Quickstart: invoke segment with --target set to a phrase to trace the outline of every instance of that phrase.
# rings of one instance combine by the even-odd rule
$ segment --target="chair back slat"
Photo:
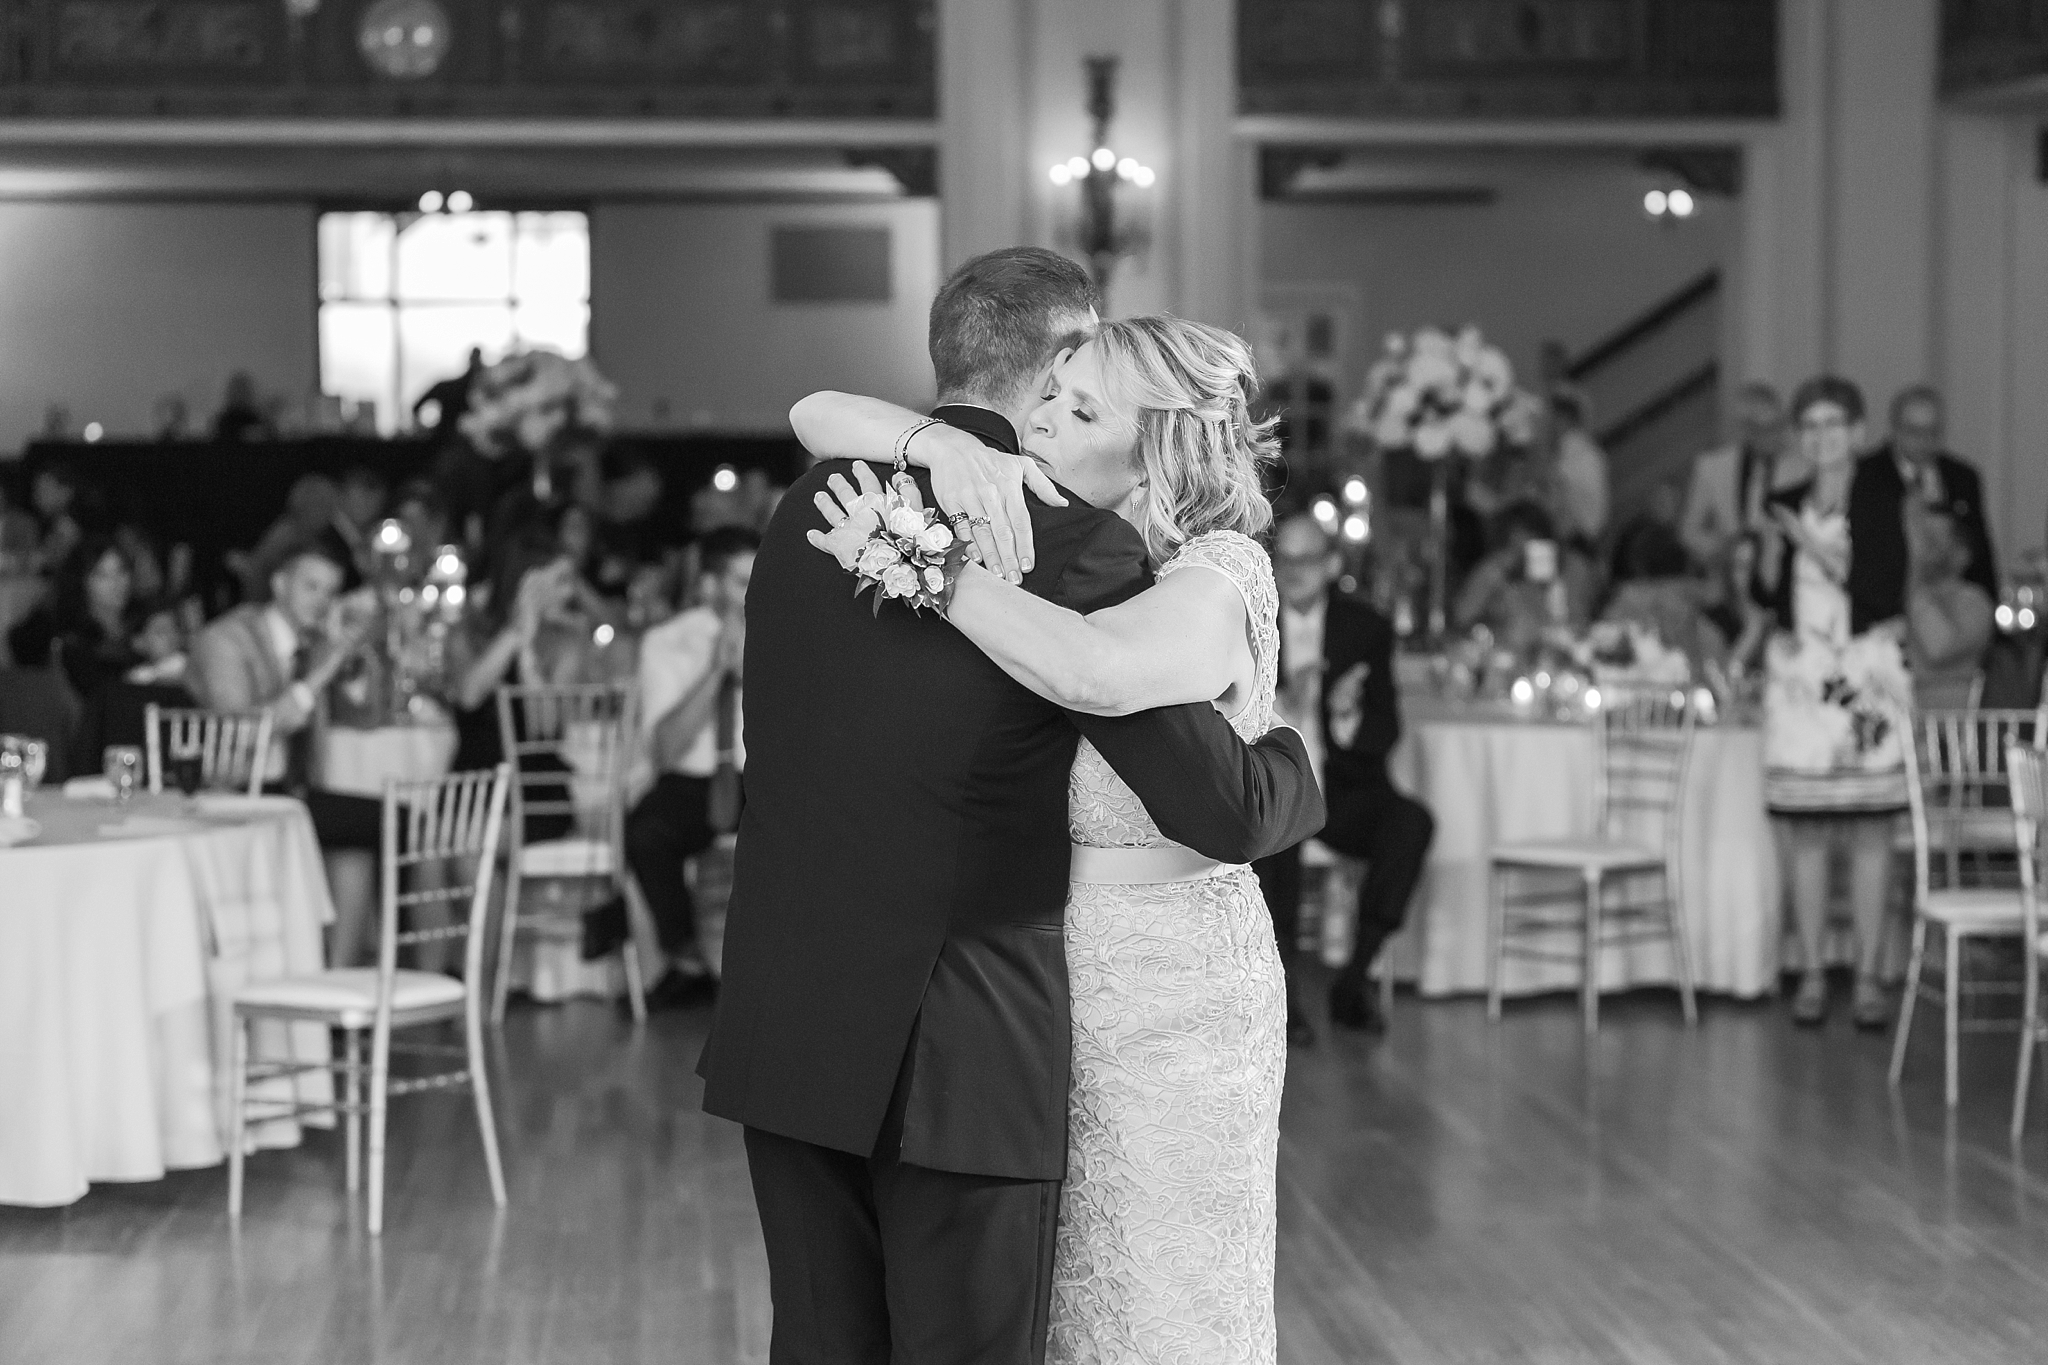
[[[1683,691],[1646,689],[1638,691],[1618,691],[1607,698],[1599,719],[1601,759],[1597,773],[1596,828],[1601,837],[1661,846],[1675,875],[1685,796],[1686,775],[1696,731],[1696,712]]]
[[[201,788],[210,791],[241,791],[250,796],[260,795],[270,755],[273,721],[269,712],[215,712],[186,708],[170,708],[151,703],[144,708],[146,782],[151,793],[163,792],[167,760],[198,760]]]
[[[536,816],[569,816],[581,835],[615,845],[622,854],[626,785],[640,743],[637,689],[629,682],[540,686],[502,686],[495,692],[502,750],[512,769],[508,844],[516,856],[529,837],[529,821]]]
[[[459,773],[434,781],[386,784],[382,812],[384,838],[381,859],[380,941],[378,959],[380,1008],[387,1008],[400,945],[467,936],[466,977],[475,1000],[487,978],[485,956],[495,937],[484,930],[511,780],[509,763],[491,769]],[[402,929],[401,907],[467,902],[464,917],[444,928]]]
[[[2009,756],[2012,751],[2039,751],[2048,741],[2048,714],[2039,709],[1927,709],[1912,716],[1906,753],[1909,815],[1913,829],[1916,893],[1922,899],[1938,885],[1957,887],[1963,884],[1964,855],[2004,851],[2011,836],[2012,783]]]
[[[2040,944],[2042,929],[2040,897],[2048,876],[2048,862],[2044,862],[2043,834],[2048,832],[2048,755],[2040,748],[2015,743],[2006,750],[2006,765],[2009,776],[2015,846],[2017,851],[2022,895],[2024,943],[2030,946]]]

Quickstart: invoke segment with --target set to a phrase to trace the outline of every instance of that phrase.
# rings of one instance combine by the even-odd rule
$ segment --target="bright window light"
[[[375,212],[323,213],[318,226],[321,389],[330,395],[374,404],[379,432],[389,435],[412,426],[411,404],[432,384],[462,372],[471,347],[480,347],[487,363],[515,350],[539,345],[577,359],[588,352],[590,275],[588,217],[576,212],[490,211],[418,217]],[[458,192],[449,196],[448,208],[457,210]]]

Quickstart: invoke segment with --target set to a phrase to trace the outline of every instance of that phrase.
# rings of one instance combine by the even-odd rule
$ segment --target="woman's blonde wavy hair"
[[[1104,322],[1095,338],[1109,398],[1138,425],[1138,452],[1147,486],[1138,511],[1138,526],[1153,564],[1164,564],[1186,541],[1215,530],[1233,530],[1254,537],[1271,525],[1273,513],[1264,487],[1264,465],[1278,458],[1278,442],[1271,432],[1277,419],[1254,421],[1249,407],[1258,385],[1251,347],[1228,331],[1164,314]]]

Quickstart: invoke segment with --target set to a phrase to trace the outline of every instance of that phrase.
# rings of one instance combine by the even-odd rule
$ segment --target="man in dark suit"
[[[1366,602],[1335,590],[1342,559],[1315,518],[1300,514],[1280,524],[1273,556],[1281,601],[1281,713],[1308,732],[1326,790],[1328,821],[1317,837],[1332,850],[1367,864],[1359,892],[1353,951],[1329,989],[1330,1019],[1340,1027],[1378,1032],[1386,1026],[1368,978],[1377,953],[1401,925],[1433,839],[1434,821],[1428,808],[1397,791],[1387,776],[1385,760],[1401,733],[1391,622]],[[1260,862],[1258,869],[1282,944],[1283,962],[1291,962],[1301,900],[1301,850],[1297,845]],[[1309,1031],[1296,1010],[1291,1032],[1300,1040]]]
[[[1059,1187],[1065,1171],[1070,1029],[1062,925],[1068,882],[1067,779],[1084,732],[1132,786],[1166,834],[1214,858],[1242,862],[1299,839],[1322,823],[1321,803],[1300,736],[1284,729],[1248,749],[1211,705],[1183,706],[1114,719],[1073,716],[1027,692],[938,617],[853,597],[846,575],[804,537],[825,526],[812,497],[850,464],[831,460],[804,475],[781,502],[758,557],[747,603],[745,723],[749,756],[716,1022],[701,1064],[707,1111],[742,1123],[770,1267],[775,1320],[770,1359],[778,1364],[904,1361],[1022,1365],[1043,1360]],[[1059,355],[1094,323],[1094,290],[1079,267],[1052,253],[1021,247],[969,261],[942,289],[931,310],[931,347],[942,399],[935,415],[1008,451]],[[1035,560],[1026,588],[1083,612],[1128,599],[1150,581],[1136,530],[1073,496],[1067,508],[1031,505]]]
[[[1890,440],[1858,462],[1849,497],[1850,538],[1853,551],[1848,582],[1852,630],[1857,633],[1904,613],[1908,557],[1903,512],[1908,494],[1947,512],[1971,561],[1964,577],[1984,589],[1995,603],[1998,598],[1996,561],[1984,513],[1981,478],[1973,466],[1943,449],[1944,417],[1941,395],[1932,386],[1918,385],[1904,389],[1892,400]]]

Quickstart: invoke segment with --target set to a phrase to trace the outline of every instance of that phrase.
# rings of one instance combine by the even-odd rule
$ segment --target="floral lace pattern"
[[[1278,1117],[1285,1062],[1285,986],[1269,915],[1252,870],[1234,866],[1202,880],[1146,886],[1074,884],[1066,912],[1066,941],[1074,1026],[1068,1165],[1056,1251],[1048,1360],[1056,1365],[1272,1365],[1275,1359],[1273,1284]],[[1222,531],[1191,540],[1161,571],[1161,576],[1197,565],[1220,571],[1244,593],[1257,668],[1253,695],[1231,722],[1241,736],[1255,738],[1271,726],[1278,651],[1277,594],[1265,550],[1244,536]],[[1085,742],[1070,783],[1070,828],[1075,842],[1112,848],[1167,844],[1137,798]]]

